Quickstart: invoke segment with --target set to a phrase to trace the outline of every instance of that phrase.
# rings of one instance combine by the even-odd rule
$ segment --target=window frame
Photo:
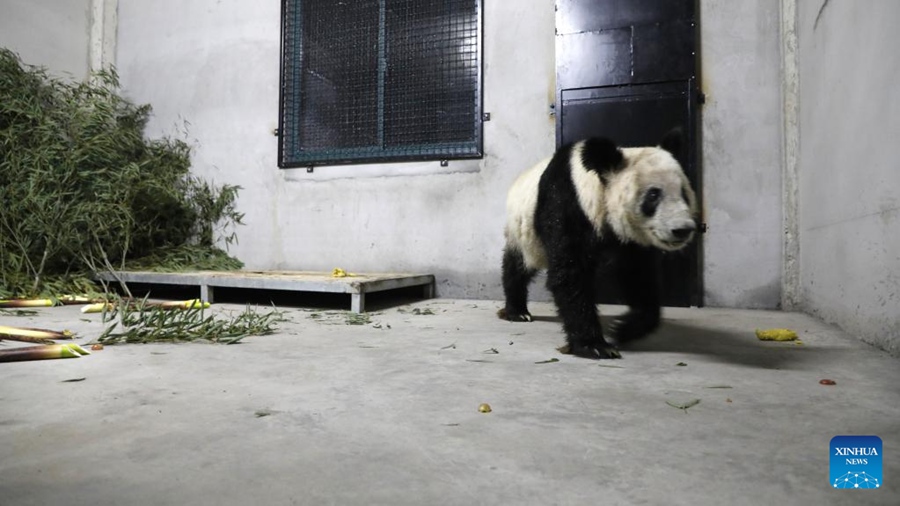
[[[280,54],[277,161],[280,169],[306,168],[311,172],[313,167],[343,165],[365,165],[410,162],[460,160],[484,158],[484,95],[483,0],[475,0],[476,66],[476,85],[472,124],[475,138],[450,146],[437,143],[415,145],[421,152],[413,154],[402,154],[411,144],[392,147],[374,145],[360,148],[327,148],[316,153],[340,152],[347,153],[357,149],[361,154],[339,157],[325,154],[325,158],[299,158],[295,155],[302,150],[300,136],[303,110],[301,104],[303,73],[303,44],[302,25],[297,22],[302,15],[300,7],[305,0],[281,0],[281,41]],[[287,121],[286,101],[293,98],[297,117],[292,123]],[[378,44],[380,60],[384,60],[385,43],[383,30],[379,30]],[[375,82],[379,95],[384,93],[385,73],[381,70]],[[379,23],[384,23],[384,13],[388,0],[378,0],[381,11]],[[287,76],[289,58],[295,59],[292,76]],[[289,15],[295,16],[293,25],[286,22]],[[288,146],[293,141],[296,147]],[[386,120],[381,116],[382,124]]]

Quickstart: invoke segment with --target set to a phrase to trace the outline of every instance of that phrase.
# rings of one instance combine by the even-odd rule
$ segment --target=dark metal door
[[[593,136],[608,137],[623,146],[655,145],[673,127],[680,126],[685,133],[686,148],[681,161],[701,203],[699,108],[702,98],[698,88],[698,31],[696,0],[556,0],[557,146]],[[702,306],[701,235],[681,253],[662,255],[663,287],[663,304],[670,306]],[[621,299],[609,283],[601,283],[600,303],[618,303]]]

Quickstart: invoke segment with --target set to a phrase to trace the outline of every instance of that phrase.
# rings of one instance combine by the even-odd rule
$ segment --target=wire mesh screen
[[[280,166],[287,167],[348,163],[481,157],[482,145],[480,0],[283,0],[283,40],[280,133]]]

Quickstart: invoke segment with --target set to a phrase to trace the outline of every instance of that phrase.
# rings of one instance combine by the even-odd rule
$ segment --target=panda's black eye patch
[[[663,194],[662,190],[658,188],[650,188],[645,194],[641,206],[641,211],[645,216],[652,217],[654,214],[662,198]]]

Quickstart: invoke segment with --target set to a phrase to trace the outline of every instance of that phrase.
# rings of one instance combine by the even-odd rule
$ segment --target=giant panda
[[[497,313],[501,318],[516,322],[533,320],[527,309],[528,286],[539,270],[547,269],[547,286],[551,293],[566,334],[568,353],[587,358],[621,358],[616,343],[644,337],[659,326],[661,310],[658,253],[678,251],[690,243],[696,232],[697,203],[694,192],[678,160],[682,141],[681,131],[676,129],[664,136],[658,147],[619,147],[609,139],[591,138],[567,145],[519,176],[508,192],[502,272],[505,306]],[[595,272],[599,264],[610,262],[628,310],[610,324],[613,340],[604,339],[596,303]]]

